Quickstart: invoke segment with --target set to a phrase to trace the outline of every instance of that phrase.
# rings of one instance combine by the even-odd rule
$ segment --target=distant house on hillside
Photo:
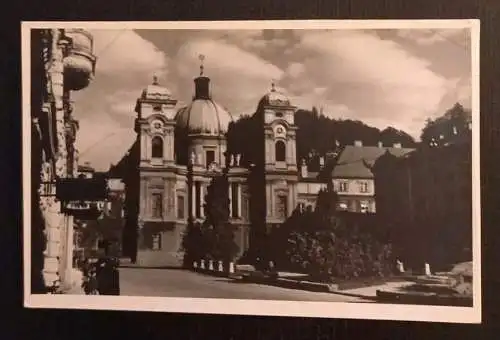
[[[415,150],[411,148],[402,148],[400,144],[395,144],[391,147],[384,147],[380,142],[378,146],[363,146],[362,141],[357,141],[352,145],[345,146],[338,157],[331,174],[334,189],[338,195],[338,209],[343,211],[367,213],[376,213],[375,187],[374,176],[370,168],[379,157],[388,152],[397,157],[401,157]]]

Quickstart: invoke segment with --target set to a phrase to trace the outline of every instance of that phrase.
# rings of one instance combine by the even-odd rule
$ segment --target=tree
[[[230,214],[229,209],[229,183],[226,173],[213,178],[207,189],[204,208],[205,208],[206,218],[202,226],[203,232],[208,240],[209,246],[208,255],[213,259],[228,261],[232,261],[237,254],[239,249],[234,240],[235,227],[230,223],[229,218]]]
[[[198,261],[206,256],[208,251],[206,242],[203,234],[202,227],[200,223],[189,223],[183,238],[182,243],[182,248],[184,251],[184,259],[183,257],[184,266],[190,268],[194,261]]]
[[[471,111],[465,109],[461,104],[456,103],[453,107],[446,111],[442,116],[435,119],[436,120],[427,119],[425,126],[422,131],[421,135],[421,139],[424,145],[431,146],[435,146],[442,145],[453,142],[458,136],[468,135],[470,133],[469,126]]]

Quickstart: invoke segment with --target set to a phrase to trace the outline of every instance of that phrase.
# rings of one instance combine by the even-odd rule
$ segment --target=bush
[[[340,237],[332,230],[320,230],[312,232],[296,231],[291,233],[287,239],[288,245],[285,251],[286,257],[289,258],[291,268],[308,273],[315,279],[321,281],[331,281],[335,279],[348,279],[366,277],[383,277],[391,274],[393,269],[392,249],[390,245],[380,243],[366,235],[352,235]]]
[[[357,225],[338,215],[335,209],[336,195],[331,188],[318,193],[318,203],[315,211],[308,210],[304,211],[296,210],[284,224],[272,232],[269,238],[271,252],[271,256],[281,269],[307,273],[316,280],[323,281],[331,281],[335,279],[345,279],[373,277],[382,277],[392,274],[395,264],[391,245],[376,238],[370,233],[362,230]]]

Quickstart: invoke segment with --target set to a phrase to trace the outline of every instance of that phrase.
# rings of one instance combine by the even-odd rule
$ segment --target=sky
[[[427,118],[433,118],[441,115],[457,101],[469,108],[471,104],[471,59],[469,30],[462,29],[338,30],[92,30],[97,61],[95,77],[88,88],[72,93],[75,117],[80,123],[76,145],[79,150],[81,163],[88,161],[98,170],[106,170],[121,159],[134,140],[135,103],[144,88],[151,83],[154,75],[158,76],[160,85],[167,87],[179,101],[179,108],[190,101],[194,91],[193,80],[199,73],[199,55],[204,54],[205,75],[211,78],[213,99],[229,110],[235,119],[243,114],[253,114],[260,98],[270,90],[272,82],[291,99],[293,105],[303,109],[310,109],[315,106],[323,109],[323,114],[336,119],[356,119],[381,129],[390,126],[406,131],[417,139]]]

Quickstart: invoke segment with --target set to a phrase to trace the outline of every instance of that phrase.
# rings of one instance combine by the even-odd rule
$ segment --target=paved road
[[[293,301],[320,301],[343,302],[368,302],[358,298],[326,293],[311,292],[250,283],[243,283],[225,278],[214,277],[184,270],[168,269],[130,268],[120,268],[120,288],[122,296],[151,296],[174,297],[213,298],[258,299],[286,300]]]

